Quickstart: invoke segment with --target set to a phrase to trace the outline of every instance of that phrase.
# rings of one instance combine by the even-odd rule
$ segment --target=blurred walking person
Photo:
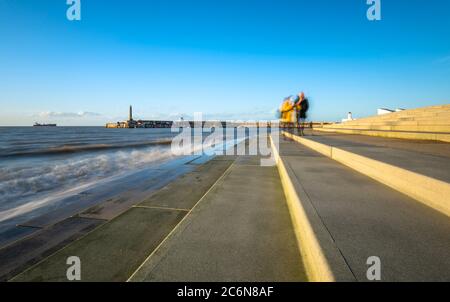
[[[296,119],[298,131],[299,135],[304,136],[304,131],[305,123],[307,116],[307,112],[309,109],[309,102],[308,98],[305,97],[304,92],[300,92],[302,93],[299,93],[294,104],[294,107],[296,111]]]
[[[294,105],[292,101],[291,102],[291,97],[286,97],[288,98],[285,98],[281,106],[280,111],[280,118],[281,126],[283,130],[287,127],[289,127],[293,124],[294,120]]]

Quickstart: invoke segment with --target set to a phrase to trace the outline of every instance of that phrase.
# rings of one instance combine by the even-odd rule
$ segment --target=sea
[[[44,214],[57,208],[63,208],[65,200],[84,191],[115,181],[122,179],[135,179],[134,183],[143,177],[148,177],[142,171],[165,167],[176,168],[178,162],[180,166],[187,161],[180,160],[190,155],[174,155],[171,149],[171,141],[178,133],[169,128],[143,129],[108,129],[101,127],[0,127],[0,243],[3,232],[12,227]],[[236,138],[229,137],[220,148],[228,147],[238,142]],[[116,185],[115,190],[121,190]],[[126,184],[122,189],[127,190]]]

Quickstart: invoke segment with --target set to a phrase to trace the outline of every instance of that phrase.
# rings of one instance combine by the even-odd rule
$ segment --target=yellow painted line
[[[297,142],[302,144],[343,164],[396,190],[411,197],[416,200],[450,217],[450,184],[446,182],[426,176],[401,168],[372,159],[350,152],[313,141],[287,132],[282,132],[285,136],[290,138]],[[324,152],[324,150],[329,150],[329,152]]]
[[[311,223],[310,218],[304,205],[300,199],[287,169],[271,136],[270,137],[271,145],[280,176],[288,207],[296,238],[300,255],[303,261],[306,271],[309,280],[315,282],[332,282],[336,281],[335,277],[326,258],[323,250],[317,238]]]
[[[165,242],[169,240],[180,226],[185,222],[192,212],[198,205],[209,193],[228,173],[233,167],[234,165],[234,161],[227,169],[215,182],[208,190],[196,203],[181,220],[170,232],[159,244],[142,263],[131,275],[126,282],[130,282],[132,279],[137,273],[158,250],[163,246]]]

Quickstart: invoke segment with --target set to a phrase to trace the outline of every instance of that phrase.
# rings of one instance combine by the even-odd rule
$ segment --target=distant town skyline
[[[450,17],[450,2],[445,0],[422,1],[416,0],[381,1],[382,17],[381,21],[367,21],[367,0],[338,1],[204,0],[92,1],[81,0],[81,21],[68,21],[66,15],[67,5],[65,0],[22,1],[0,0],[0,126],[30,126],[35,122],[54,122],[61,126],[90,125],[102,126],[107,122],[126,119],[131,104],[136,119],[175,119],[192,116],[196,112],[202,112],[206,119],[243,120],[276,119],[276,110],[284,97],[304,91],[311,100],[310,118],[316,121],[340,121],[350,110],[355,118],[376,114],[378,108],[411,108],[450,103]]]

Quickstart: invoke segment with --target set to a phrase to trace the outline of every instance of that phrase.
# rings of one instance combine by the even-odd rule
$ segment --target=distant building
[[[173,123],[173,121],[167,121],[145,120],[134,120],[133,117],[133,112],[132,107],[130,104],[129,111],[128,120],[124,121],[120,121],[111,123],[107,123],[105,127],[108,128],[171,128]]]
[[[378,109],[377,110],[377,115],[382,115],[391,113],[396,112],[397,112],[405,110],[406,109],[398,108],[394,110],[389,109],[385,108],[380,108]]]
[[[354,118],[352,116],[352,112],[348,112],[347,118],[343,119],[342,118],[342,122],[345,122],[354,120]]]
[[[377,115],[381,115],[388,114],[393,112],[395,111],[390,109],[384,108],[380,108],[378,109],[377,110]]]

